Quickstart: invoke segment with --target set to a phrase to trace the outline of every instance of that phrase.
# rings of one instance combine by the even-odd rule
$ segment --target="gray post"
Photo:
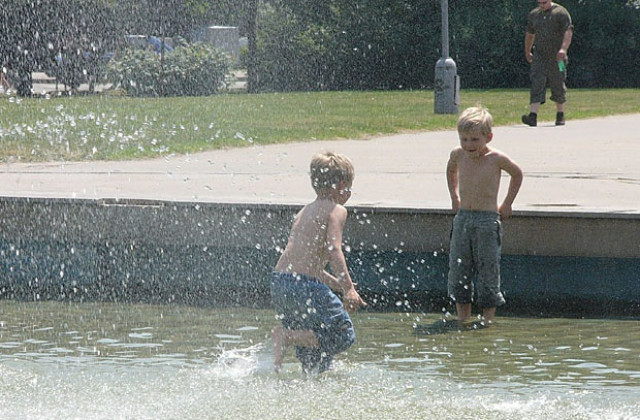
[[[458,113],[459,96],[459,79],[455,62],[449,56],[448,12],[448,0],[441,0],[442,18],[442,58],[437,61],[435,68],[435,78],[434,83],[435,103],[434,110],[436,114],[454,114]]]

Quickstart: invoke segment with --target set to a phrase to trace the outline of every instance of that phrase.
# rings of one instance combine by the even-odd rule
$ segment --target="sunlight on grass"
[[[15,98],[0,98],[0,161],[91,160],[115,160],[159,157],[174,153],[183,154],[215,149],[275,143],[353,138],[361,139],[379,135],[413,131],[454,130],[457,115],[434,115],[433,91],[403,91],[377,92],[325,92],[275,93],[252,95],[236,94],[207,97],[150,98],[146,99],[109,96],[19,99]],[[569,120],[640,112],[640,90],[634,89],[614,90],[571,90],[568,106]],[[491,109],[496,125],[519,124],[520,115],[528,111],[526,90],[494,90],[486,91],[466,90],[461,93],[460,109],[479,103]],[[539,120],[552,120],[555,116],[554,104],[546,104],[541,110]]]

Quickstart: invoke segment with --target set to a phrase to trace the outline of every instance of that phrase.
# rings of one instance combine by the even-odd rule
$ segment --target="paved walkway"
[[[327,149],[343,152],[351,157],[357,169],[351,205],[440,209],[450,207],[445,175],[445,167],[449,152],[458,142],[456,131],[452,131],[402,134],[363,140],[326,141],[264,146],[216,151],[144,161],[12,164],[0,164],[0,196],[27,197],[149,199],[208,202],[302,204],[314,198],[308,179],[308,164],[313,153]],[[552,122],[544,122],[535,128],[519,125],[495,128],[495,135],[491,145],[509,154],[524,168],[525,180],[514,206],[515,210],[586,212],[640,213],[640,114],[568,122],[565,127],[555,127]],[[503,195],[509,180],[505,178],[501,188]]]
[[[42,72],[35,72],[32,74],[33,80],[33,92],[37,95],[43,95],[47,94],[51,95],[62,94],[70,90],[69,88],[62,83],[56,83],[56,79]],[[229,88],[235,91],[246,91],[246,86],[247,82],[246,77],[246,71],[242,70],[234,70],[233,74],[236,78]],[[94,87],[94,92],[98,93],[110,90],[112,87],[112,83],[97,83]],[[78,92],[89,92],[89,83],[81,83],[78,88]]]

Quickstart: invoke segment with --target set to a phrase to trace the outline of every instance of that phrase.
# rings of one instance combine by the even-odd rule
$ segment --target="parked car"
[[[151,49],[157,53],[161,53],[164,45],[164,52],[172,52],[174,48],[173,49],[172,43],[170,38],[165,38],[164,41],[159,38],[154,36],[140,35],[126,35],[125,40],[127,44],[135,48],[147,49]]]

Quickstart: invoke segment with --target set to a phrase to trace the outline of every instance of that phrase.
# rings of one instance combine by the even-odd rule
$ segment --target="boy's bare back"
[[[334,291],[341,293],[343,301],[347,310],[353,310],[366,305],[355,289],[347,267],[346,260],[342,250],[343,229],[347,219],[347,210],[344,206],[351,196],[351,187],[354,176],[353,164],[346,156],[330,152],[314,155],[310,168],[312,185],[317,194],[316,199],[307,205],[296,215],[286,247],[275,267],[276,272],[300,274],[315,279],[324,284]],[[331,270],[330,274],[326,269],[327,263]]]
[[[275,268],[276,271],[303,274],[313,278],[321,279],[324,270],[330,258],[330,249],[342,241],[342,231],[346,220],[347,212],[345,207],[328,199],[319,198],[303,208],[296,216],[290,234],[287,245]]]

